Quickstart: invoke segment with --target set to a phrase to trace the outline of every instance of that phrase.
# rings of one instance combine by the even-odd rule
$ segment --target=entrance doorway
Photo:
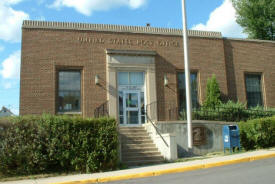
[[[140,91],[132,91],[128,90],[130,91],[124,91],[123,100],[123,111],[124,121],[123,119],[124,124],[141,124],[141,114],[140,97]]]
[[[144,72],[120,72],[119,71],[118,76],[119,82],[118,80],[119,86],[118,90],[119,96],[119,117],[120,125],[140,125],[144,123],[145,123],[145,108],[144,87]]]

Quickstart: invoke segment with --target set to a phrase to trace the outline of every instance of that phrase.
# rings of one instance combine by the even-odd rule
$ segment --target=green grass
[[[43,178],[54,177],[59,176],[63,176],[75,174],[81,174],[79,173],[58,173],[42,174],[33,175],[21,176],[14,176],[10,177],[1,175],[1,172],[0,174],[0,182],[12,181],[21,180],[33,180]]]
[[[56,172],[57,173],[49,173],[33,175],[19,176],[5,176],[0,173],[0,182],[12,181],[23,180],[34,180],[44,178],[54,177],[61,176],[74,175],[79,174],[83,174],[79,172],[60,173]],[[120,163],[117,170],[124,170],[129,168],[128,166],[122,163]]]
[[[238,154],[248,152],[243,149],[239,150],[241,151],[237,151],[230,153],[229,149],[228,151],[227,149],[225,153],[222,151],[218,152],[214,152],[203,155],[197,156],[192,157],[180,158],[174,161],[175,162],[184,162],[196,160],[203,160],[205,159],[217,157],[231,155]]]
[[[172,161],[172,163],[177,162],[185,162],[197,160],[202,160],[212,158],[224,156],[226,156],[238,154],[251,152],[259,150],[263,150],[264,149],[261,149],[250,150],[246,150],[243,148],[242,147],[240,151],[236,151],[231,153],[230,152],[229,150],[226,150],[225,153],[222,151],[218,152],[214,152],[199,156],[190,157],[180,158],[174,161]],[[274,150],[275,148],[275,147],[270,147],[272,148],[267,148],[265,149],[264,150]]]
[[[210,153],[200,156],[191,157],[181,158],[174,161],[165,161],[168,163],[181,162],[185,162],[197,160],[203,160],[205,159],[218,157],[231,155],[243,153],[252,152],[257,150],[253,150],[247,151],[243,149],[239,150],[241,151],[232,152],[231,154],[228,150],[224,153],[223,151],[218,152],[214,152]],[[80,174],[82,173],[72,172],[70,173],[57,173],[41,174],[35,175],[21,176],[7,177],[0,174],[0,182],[10,181],[23,180],[33,180],[43,178],[53,177],[60,176],[72,175],[76,174]],[[122,164],[120,164],[118,170],[128,169],[128,167],[126,165]],[[275,147],[272,147],[264,150],[274,150],[275,148]]]

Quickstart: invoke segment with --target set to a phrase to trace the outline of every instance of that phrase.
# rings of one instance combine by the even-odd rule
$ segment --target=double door
[[[121,116],[120,121],[123,121],[119,123],[125,125],[141,125],[144,120],[144,100],[141,100],[141,92],[138,90],[124,90],[123,93],[123,99],[122,103],[123,107],[123,119]]]

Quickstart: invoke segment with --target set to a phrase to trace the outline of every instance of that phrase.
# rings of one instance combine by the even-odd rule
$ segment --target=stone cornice
[[[181,36],[182,34],[182,29],[162,28],[149,27],[135,26],[124,26],[120,25],[98,24],[77,23],[65,22],[56,22],[40,21],[28,20],[24,20],[23,23],[22,28],[33,29],[47,29],[68,30],[73,30],[94,31],[115,32],[132,33],[151,34],[164,35],[168,35]],[[204,31],[192,30],[188,30],[188,34],[189,36],[200,37],[221,38],[222,38],[222,34],[219,32]]]

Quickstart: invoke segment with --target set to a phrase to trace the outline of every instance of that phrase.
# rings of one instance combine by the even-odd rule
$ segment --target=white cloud
[[[220,6],[213,11],[210,15],[209,19],[205,25],[201,23],[193,26],[191,29],[195,30],[216,31],[222,32],[222,35],[226,37],[233,37],[244,38],[248,36],[244,33],[242,33],[243,30],[241,26],[236,23],[236,12],[232,4],[231,0],[224,0],[224,1],[221,6]]]
[[[4,89],[10,89],[12,87],[12,83],[11,82],[7,82],[5,83],[4,84]]]
[[[10,111],[15,115],[19,115],[19,106],[18,108],[12,107],[11,109],[10,107]]]
[[[22,1],[23,0],[1,0],[0,5],[0,39],[5,40],[3,41],[20,42],[21,38],[21,29],[22,21],[26,19],[29,19],[29,15],[26,13],[22,11],[18,11],[13,9],[11,6],[18,3]]]
[[[129,0],[129,3],[130,7],[135,9],[140,7],[144,5],[145,3],[146,5],[146,0]]]
[[[12,108],[10,109],[13,114],[15,115],[19,115],[19,108]]]
[[[20,75],[20,68],[21,54],[20,50],[13,53],[6,59],[2,62],[2,70],[0,70],[0,73],[4,79],[19,79]]]
[[[1,3],[4,4],[10,5],[13,4],[17,4],[22,1],[24,0],[1,0],[0,5]]]
[[[122,6],[127,6],[133,9],[136,9],[141,7],[146,4],[146,1],[148,0],[76,0],[55,0],[55,2],[50,6],[55,8],[68,7],[73,8],[80,13],[85,15],[87,16],[91,15],[94,11],[105,11],[114,8]]]

